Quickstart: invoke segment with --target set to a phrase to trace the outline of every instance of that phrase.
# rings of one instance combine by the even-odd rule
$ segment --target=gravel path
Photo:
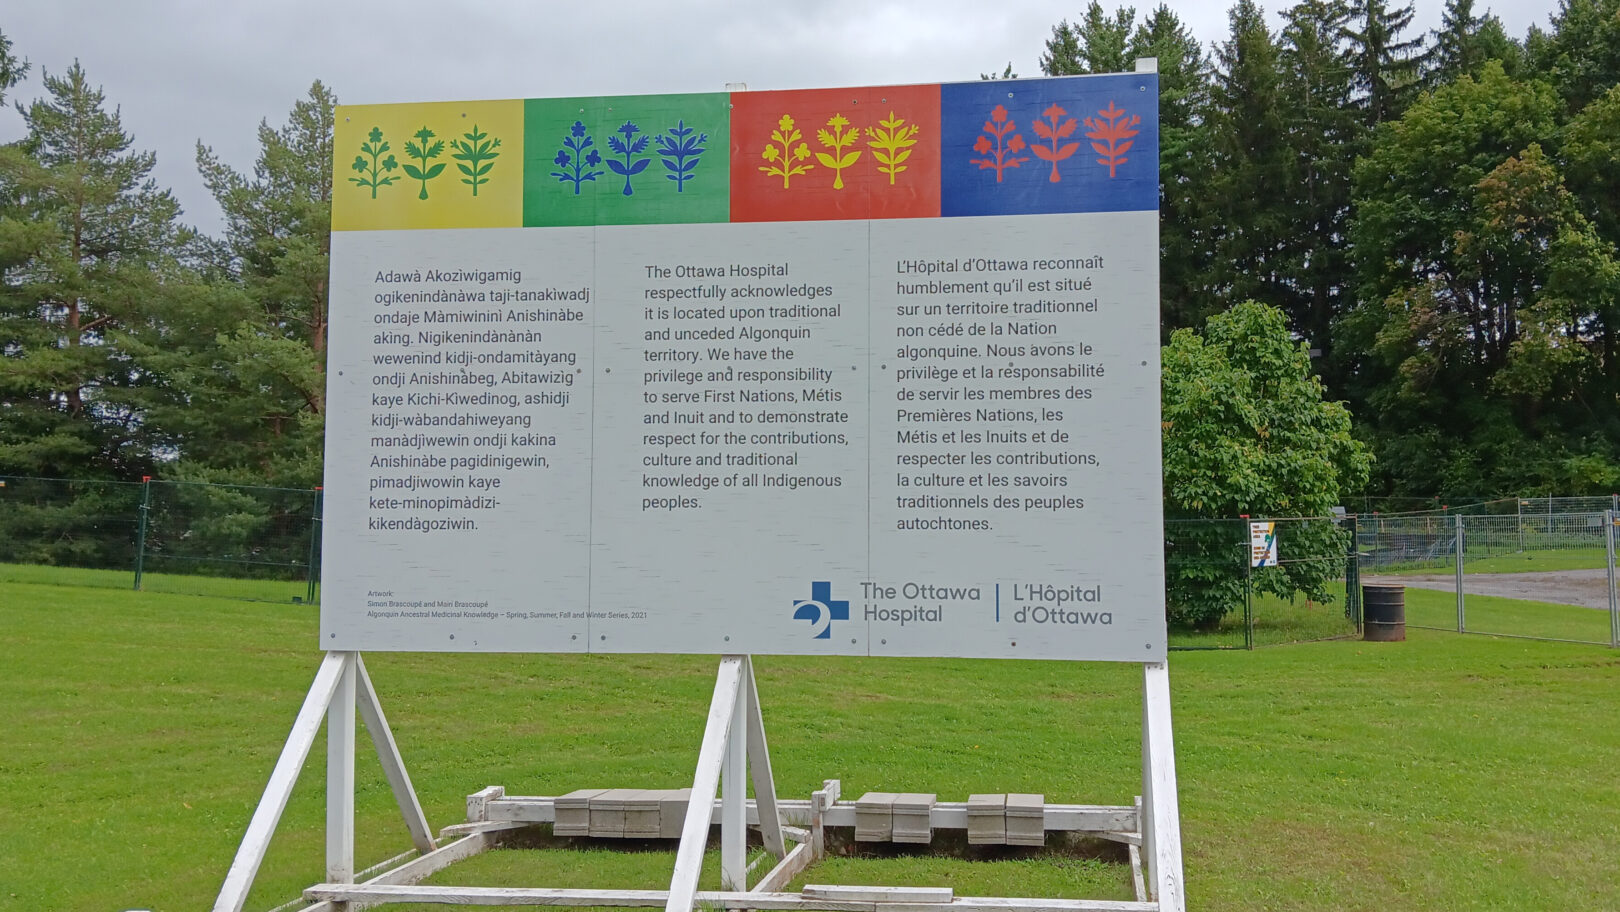
[[[1465,593],[1581,606],[1605,611],[1609,610],[1608,579],[1606,569],[1512,573],[1465,574],[1463,585]],[[1403,584],[1410,587],[1455,592],[1455,576],[1451,573],[1430,574],[1363,576],[1363,583]]]

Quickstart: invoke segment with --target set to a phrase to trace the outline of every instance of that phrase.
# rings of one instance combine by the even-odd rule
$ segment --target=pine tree
[[[6,91],[17,84],[26,75],[29,65],[25,60],[19,60],[14,56],[12,41],[0,30],[0,106],[4,103]]]
[[[1110,17],[1096,0],[1091,1],[1083,18],[1074,27],[1081,49],[1080,60],[1085,73],[1125,72],[1132,69],[1132,61],[1126,53],[1136,16],[1134,7],[1120,6]]]
[[[90,85],[77,62],[62,77],[44,74],[47,97],[21,109],[28,132],[22,143],[0,149],[0,207],[7,215],[0,223],[0,347],[0,405],[8,419],[0,424],[0,472],[54,476],[135,478],[151,472],[159,454],[171,445],[161,429],[145,419],[151,404],[177,394],[130,354],[136,336],[160,332],[172,290],[189,282],[175,255],[189,238],[176,222],[180,210],[172,196],[149,179],[156,160],[151,153],[133,152],[117,111],[107,112],[101,90]]]
[[[1350,169],[1364,132],[1352,103],[1352,65],[1343,37],[1349,11],[1342,0],[1304,0],[1286,12],[1279,53],[1285,73],[1280,93],[1286,116],[1284,142],[1289,155],[1286,201],[1285,272],[1293,289],[1290,326],[1325,356],[1318,364],[1328,365],[1332,347],[1331,326],[1346,298],[1347,249],[1350,214]]]
[[[1464,73],[1472,74],[1479,63],[1474,40],[1484,22],[1483,17],[1475,16],[1473,0],[1446,0],[1442,13],[1441,27],[1433,32],[1434,42],[1424,61],[1425,74],[1430,85],[1444,84]]]
[[[1252,0],[1239,0],[1229,12],[1230,36],[1216,48],[1216,73],[1212,88],[1211,139],[1214,173],[1210,195],[1214,210],[1214,273],[1217,298],[1223,307],[1251,298],[1290,311],[1296,309],[1281,271],[1288,217],[1284,200],[1290,171],[1287,147],[1281,140],[1286,129],[1282,113],[1282,78],[1279,47],[1265,23],[1262,9]]]
[[[1344,31],[1349,40],[1355,82],[1366,125],[1371,126],[1399,117],[1416,97],[1420,85],[1419,67],[1423,46],[1422,36],[1402,41],[1401,34],[1410,26],[1414,13],[1412,3],[1391,10],[1384,0],[1350,0],[1350,26]]]
[[[1046,51],[1041,60],[1042,72],[1048,76],[1122,72],[1132,69],[1132,61],[1127,52],[1135,17],[1134,7],[1120,7],[1110,16],[1096,0],[1091,0],[1082,19],[1072,24],[1065,20],[1054,26],[1052,36],[1046,41]]]
[[[1067,20],[1062,20],[1052,28],[1052,35],[1046,41],[1046,51],[1042,56],[1040,63],[1042,74],[1049,76],[1080,75],[1084,72],[1081,67],[1079,41],[1074,28]]]
[[[1209,227],[1206,200],[1211,175],[1208,114],[1210,66],[1199,41],[1168,7],[1161,3],[1132,34],[1126,55],[1131,58],[1156,58],[1159,78],[1161,291],[1162,325],[1165,335],[1180,327],[1201,325],[1211,312]]]
[[[1462,75],[1477,76],[1486,60],[1502,60],[1506,72],[1513,76],[1520,67],[1521,49],[1505,32],[1498,17],[1488,13],[1482,16],[1474,15],[1474,0],[1446,0],[1440,29],[1433,31],[1433,44],[1422,60],[1424,83],[1430,89],[1450,83]]]
[[[212,478],[241,477],[302,486],[319,483],[322,425],[325,408],[325,359],[329,312],[328,268],[335,95],[317,80],[279,129],[262,122],[257,132],[261,148],[251,177],[235,171],[200,143],[197,151],[198,167],[226,217],[225,283],[246,299],[245,317],[217,340],[216,362],[192,377],[198,392],[218,404],[215,409],[176,418],[187,421],[196,435],[210,442],[206,447],[192,447],[183,460],[188,470],[208,472]]]

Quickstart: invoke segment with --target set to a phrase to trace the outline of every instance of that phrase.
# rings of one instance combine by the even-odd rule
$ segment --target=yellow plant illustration
[[[907,169],[904,163],[911,155],[910,147],[916,144],[920,127],[916,125],[905,125],[904,119],[898,117],[891,111],[889,117],[879,122],[880,128],[865,128],[869,139],[868,145],[874,149],[874,156],[879,164],[879,171],[888,175],[890,185],[895,185],[897,174]]]
[[[835,114],[826,124],[833,130],[820,129],[817,134],[819,142],[823,145],[832,149],[832,154],[821,152],[816,153],[817,160],[824,166],[833,169],[835,173],[834,189],[843,189],[844,185],[841,175],[842,170],[852,166],[862,154],[859,150],[843,151],[844,147],[851,145],[858,139],[859,129],[844,131],[851,123],[840,114]]]
[[[802,141],[802,133],[795,127],[793,118],[789,115],[783,115],[776,130],[772,134],[773,143],[780,143],[780,149],[769,143],[761,155],[770,165],[758,167],[762,172],[783,178],[783,188],[788,190],[791,177],[804,174],[815,166],[804,162],[811,155],[808,145]]]

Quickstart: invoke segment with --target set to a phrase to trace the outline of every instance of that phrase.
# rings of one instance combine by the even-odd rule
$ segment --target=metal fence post
[[[1617,511],[1609,510],[1605,517],[1606,560],[1607,566],[1608,590],[1611,626],[1611,647],[1620,649],[1620,595],[1616,588],[1616,549],[1615,544]]]
[[[1253,558],[1247,546],[1244,553],[1245,579],[1245,648],[1251,652],[1254,648],[1254,623],[1252,603],[1252,580]]]
[[[1517,502],[1517,515],[1518,519],[1517,526],[1518,535],[1519,553],[1523,553],[1525,549],[1525,540],[1523,516],[1523,508],[1526,502],[1523,498],[1516,498]]]
[[[1352,514],[1346,518],[1349,531],[1348,549],[1346,571],[1347,588],[1346,597],[1346,618],[1352,622],[1358,632],[1361,630],[1362,622],[1361,594],[1359,580],[1359,518]]]
[[[143,489],[141,502],[139,508],[137,540],[137,550],[134,571],[133,589],[139,592],[142,588],[142,581],[144,566],[144,551],[148,528],[152,476],[143,476],[142,481]]]
[[[320,547],[323,500],[323,487],[315,486],[310,531],[310,543],[306,567],[306,573],[308,580],[306,603],[316,603],[319,575],[317,566]]]
[[[1455,514],[1455,578],[1457,621],[1457,629],[1460,634],[1466,632],[1465,615],[1464,584],[1464,518],[1462,514]]]

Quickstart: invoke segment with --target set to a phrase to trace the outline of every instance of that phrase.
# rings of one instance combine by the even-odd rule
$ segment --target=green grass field
[[[203,596],[231,599],[291,603],[308,598],[308,583],[304,580],[244,579],[164,572],[150,569],[142,574],[142,592]],[[22,583],[133,590],[134,571],[59,567],[41,565],[0,563],[0,583]],[[173,562],[153,561],[154,568]]]
[[[1604,569],[1607,565],[1607,554],[1602,546],[1593,548],[1558,550],[1529,550],[1522,552],[1494,554],[1482,554],[1464,553],[1464,573],[1505,573],[1538,572],[1583,569]]]
[[[1605,568],[1607,564],[1606,548],[1600,546],[1592,548],[1528,550],[1520,552],[1488,552],[1471,548],[1464,550],[1464,568],[1466,573],[1513,573]],[[1451,554],[1443,554],[1438,560],[1411,564],[1394,564],[1374,568],[1364,563],[1363,573],[1392,574],[1425,574],[1454,571],[1455,564]]]
[[[1311,602],[1298,595],[1293,601],[1261,593],[1253,595],[1251,607],[1256,647],[1315,641],[1356,635],[1356,627],[1346,616],[1344,581],[1330,582],[1329,602]],[[1239,608],[1224,616],[1214,631],[1171,629],[1169,640],[1172,649],[1243,649],[1246,644],[1243,611]]]
[[[1620,745],[1612,720],[1620,698],[1620,652],[1605,648],[1416,631],[1402,644],[1342,640],[1235,653],[1175,653],[1171,662],[1189,908],[1200,910],[1499,910],[1620,907]],[[315,609],[306,606],[12,582],[0,584],[0,910],[192,910],[210,907],[318,662]],[[780,793],[803,798],[825,777],[840,778],[849,797],[870,790],[936,791],[944,801],[983,791],[1039,791],[1053,801],[1126,803],[1139,792],[1140,670],[1130,666],[1065,663],[763,658],[756,661]],[[466,794],[493,783],[515,794],[555,794],[581,787],[679,787],[689,784],[716,663],[712,657],[376,655],[366,657],[432,825],[460,822]],[[911,854],[831,859],[806,875],[809,882],[949,884],[963,894],[1128,897],[1125,866],[1074,856],[975,861]],[[446,871],[438,883],[653,887],[666,885],[671,854],[591,850],[492,853]],[[323,878],[323,752],[317,748],[291,801],[248,908],[271,909]],[[363,740],[357,797],[360,862],[369,865],[410,846],[385,783]],[[1408,590],[1409,613],[1440,611],[1451,596]]]
[[[1522,637],[1535,637],[1599,644],[1611,643],[1611,620],[1608,612],[1577,606],[1465,594],[1465,630],[1475,633]],[[1457,612],[1454,592],[1407,588],[1405,594],[1408,625],[1456,631]]]

